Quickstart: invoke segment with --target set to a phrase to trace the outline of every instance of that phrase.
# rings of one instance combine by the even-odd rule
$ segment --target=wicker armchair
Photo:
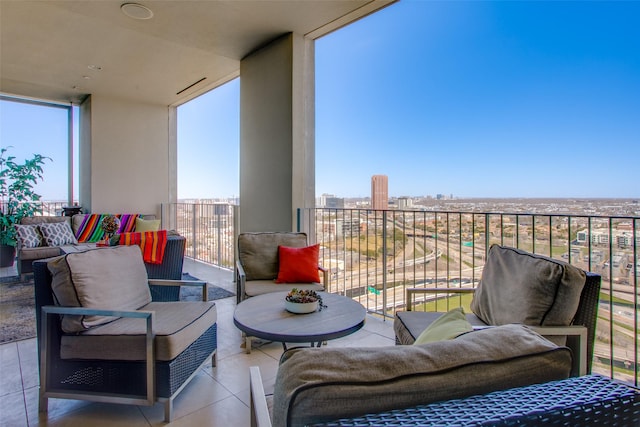
[[[579,299],[573,320],[566,326],[549,326],[527,323],[534,330],[544,336],[551,339],[555,336],[566,336],[566,346],[570,348],[574,356],[574,363],[572,371],[573,376],[584,375],[591,372],[594,346],[598,304],[601,281],[601,276],[590,272],[583,272],[586,277]],[[413,308],[416,303],[416,296],[420,295],[424,297],[417,303],[421,304],[429,300],[429,296],[436,298],[448,298],[456,295],[473,294],[477,288],[407,288],[406,293],[406,311],[397,311],[394,321],[396,344],[401,345],[411,345],[426,328],[444,313],[437,312],[414,311]],[[475,329],[495,325],[486,323],[473,313],[468,313],[466,317]],[[537,256],[520,251],[519,257],[532,257]],[[520,268],[514,266],[515,275]],[[522,308],[527,304],[522,300]],[[514,248],[501,248],[510,251]],[[492,249],[499,249],[496,244]]]
[[[249,297],[272,292],[282,291],[284,286],[274,283],[274,279],[278,276],[278,246],[303,247],[307,245],[307,234],[300,232],[253,232],[249,233],[241,233],[238,237],[238,259],[235,270],[238,303]],[[310,289],[316,291],[322,291],[327,289],[327,280],[326,269],[318,265],[321,276],[322,283],[300,283],[290,284],[289,289],[293,287],[300,289]]]
[[[216,366],[217,328],[215,303],[207,302],[206,282],[150,279],[148,284],[156,289],[167,288],[169,292],[152,292],[148,294],[151,302],[138,309],[100,309],[84,306],[75,307],[55,305],[52,283],[53,279],[49,264],[58,258],[33,262],[34,272],[38,351],[40,374],[40,412],[47,412],[49,397],[139,405],[152,405],[159,401],[164,403],[165,421],[170,422],[172,418],[173,400],[209,359]],[[62,316],[70,314],[82,316],[117,316],[117,320],[89,328],[83,333],[64,333]],[[202,287],[203,302],[186,302],[174,303],[178,294],[172,290],[186,285]],[[65,256],[104,256],[105,251],[132,248],[122,247],[95,250]],[[177,331],[185,331],[179,342],[171,341],[177,333],[166,332],[167,325]],[[145,276],[145,269],[140,266],[141,276]],[[120,266],[111,264],[114,270]],[[131,319],[138,319],[134,325]]]

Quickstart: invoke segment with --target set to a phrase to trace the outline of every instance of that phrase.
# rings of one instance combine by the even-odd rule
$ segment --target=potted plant
[[[285,297],[285,309],[290,312],[300,314],[313,312],[317,310],[322,310],[322,308],[326,307],[323,303],[321,295],[313,290],[298,290],[297,288],[293,288]]]
[[[10,146],[0,148],[0,267],[8,267],[12,265],[15,257],[16,233],[14,225],[20,223],[22,218],[35,215],[39,207],[33,202],[38,202],[41,196],[34,192],[34,185],[42,178],[43,170],[42,166],[48,158],[36,153],[32,158],[26,159],[21,163],[15,161],[15,156],[7,155]]]

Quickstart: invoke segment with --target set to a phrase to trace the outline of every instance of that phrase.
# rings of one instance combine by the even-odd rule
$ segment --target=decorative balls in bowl
[[[108,215],[103,218],[101,223],[101,227],[107,236],[111,236],[116,233],[119,229],[120,225],[120,219],[112,215]]]
[[[292,313],[301,314],[312,313],[319,309],[322,310],[323,306],[321,296],[313,290],[299,290],[295,288],[289,292],[285,298],[285,309]]]

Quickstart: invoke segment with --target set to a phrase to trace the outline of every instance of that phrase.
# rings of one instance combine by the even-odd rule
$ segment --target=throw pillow
[[[473,331],[473,328],[471,324],[466,318],[464,311],[462,307],[458,307],[449,311],[441,316],[427,327],[418,337],[414,343],[416,345],[445,340],[453,339],[467,332]]]
[[[319,283],[320,281],[318,268],[319,250],[319,244],[298,248],[279,246],[278,249],[279,265],[276,283],[308,283],[312,282]]]
[[[48,261],[47,266],[52,275],[52,291],[57,305],[66,306],[128,311],[138,309],[151,301],[146,269],[139,248],[134,246],[118,246],[71,253]],[[62,321],[62,329],[68,333],[81,332],[92,327],[112,321],[117,318],[106,316],[84,316],[64,315]]]
[[[160,219],[154,220],[147,220],[137,217],[135,221],[135,232],[158,231],[160,227]]]
[[[77,244],[78,242],[73,233],[70,226],[67,222],[57,222],[55,223],[43,223],[39,225],[39,228],[47,245],[50,246],[59,246],[71,244]]]
[[[33,248],[43,246],[43,238],[37,225],[20,225],[16,224],[15,227],[18,240],[18,246],[24,248]]]
[[[569,325],[573,319],[579,303],[580,296],[586,280],[586,275],[582,270],[560,261],[513,248],[491,245],[478,288],[475,293],[471,305],[472,311],[484,322],[491,325],[500,325],[512,323],[520,323],[529,325],[564,326]]]

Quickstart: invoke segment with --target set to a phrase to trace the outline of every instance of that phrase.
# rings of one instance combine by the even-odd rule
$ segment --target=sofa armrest
[[[587,374],[587,336],[588,332],[587,328],[583,326],[572,325],[570,326],[530,326],[528,327],[543,336],[576,336],[578,339],[578,355],[574,359],[572,363],[572,376],[582,376]]]
[[[165,286],[169,287],[178,286],[193,286],[202,288],[202,301],[208,301],[208,294],[207,283],[206,281],[184,280],[155,279],[149,279],[148,282],[150,286]]]
[[[237,299],[237,303],[239,303],[245,299],[245,292],[246,274],[242,265],[240,261],[236,261],[236,269],[235,273],[237,292],[236,291]]]
[[[50,355],[52,345],[49,341],[47,332],[49,329],[48,324],[50,315],[60,315],[64,314],[81,315],[92,315],[122,317],[145,319],[146,323],[145,356],[146,386],[146,399],[137,399],[129,397],[113,397],[110,401],[115,403],[142,404],[149,406],[153,405],[156,399],[155,374],[155,345],[154,347],[155,334],[153,330],[153,325],[155,318],[155,313],[151,311],[133,311],[111,310],[77,307],[49,306],[43,306],[41,309],[41,332],[38,333],[41,343],[40,372],[40,390],[46,390],[50,389],[47,383],[48,376],[47,369],[54,369],[53,362]]]
[[[270,417],[259,367],[253,365],[250,369],[250,407],[251,427],[271,427],[272,425]]]
[[[466,294],[475,292],[476,288],[406,288],[406,296],[405,303],[407,311],[411,311],[411,304],[414,294],[435,294],[439,293],[454,294]]]

